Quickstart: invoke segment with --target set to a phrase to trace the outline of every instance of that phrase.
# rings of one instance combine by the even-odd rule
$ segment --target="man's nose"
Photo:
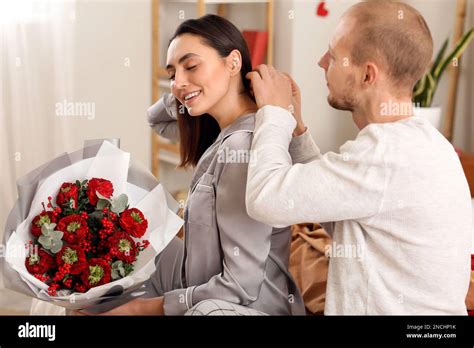
[[[327,70],[327,52],[319,59],[318,63],[318,67],[319,65],[322,69]]]

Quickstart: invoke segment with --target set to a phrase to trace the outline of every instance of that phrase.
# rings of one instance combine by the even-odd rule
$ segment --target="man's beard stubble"
[[[334,108],[340,110],[349,111],[353,112],[357,104],[356,97],[355,99],[354,93],[355,77],[351,74],[347,79],[343,90],[340,97],[337,97],[333,95],[329,94],[328,98],[328,103]]]

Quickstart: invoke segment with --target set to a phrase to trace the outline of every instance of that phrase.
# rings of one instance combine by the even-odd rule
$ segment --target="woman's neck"
[[[209,114],[215,118],[218,123],[221,130],[225,128],[231,124],[237,119],[242,116],[252,112],[256,112],[258,108],[253,100],[245,93],[237,94],[234,98],[226,97],[222,99],[226,101],[219,104],[221,105],[216,105],[213,109]]]

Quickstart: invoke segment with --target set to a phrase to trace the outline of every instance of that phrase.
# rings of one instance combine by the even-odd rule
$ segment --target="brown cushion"
[[[326,247],[330,245],[331,239],[320,225],[310,223],[306,224],[292,225],[292,239],[289,269],[298,287],[302,294],[308,314],[315,314],[322,315],[324,311],[325,298],[328,267],[328,259],[325,255]]]

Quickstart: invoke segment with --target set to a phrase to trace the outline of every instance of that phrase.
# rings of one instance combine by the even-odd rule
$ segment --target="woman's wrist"
[[[164,297],[154,297],[156,298],[143,299],[140,302],[140,312],[144,314],[145,315],[164,315],[163,298]]]

